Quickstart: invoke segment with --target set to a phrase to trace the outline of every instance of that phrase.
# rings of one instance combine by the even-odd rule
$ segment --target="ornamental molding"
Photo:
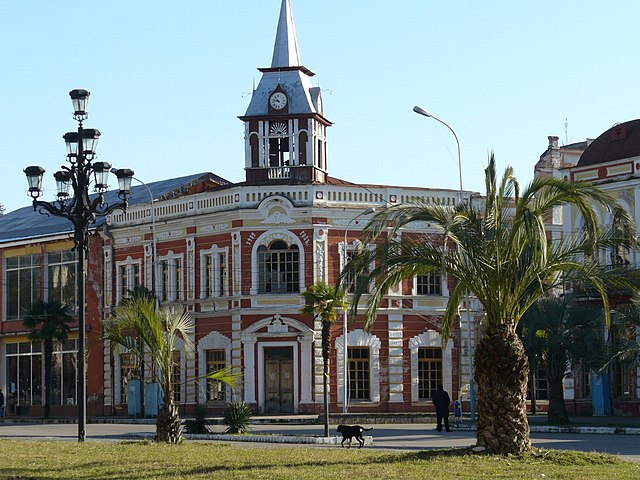
[[[222,223],[224,224],[210,225],[201,226],[200,231],[204,233],[213,233],[228,230],[231,226],[227,223]]]
[[[133,236],[128,236],[115,239],[115,243],[118,245],[128,244],[133,243],[138,243],[143,241],[144,237],[140,235],[131,235]]]
[[[184,237],[185,235],[185,231],[183,230],[171,230],[173,231],[160,232],[155,236],[159,239],[167,239]]]

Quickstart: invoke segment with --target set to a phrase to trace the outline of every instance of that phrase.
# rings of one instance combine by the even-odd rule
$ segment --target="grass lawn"
[[[486,478],[491,479],[635,479],[640,478],[640,464],[628,463],[610,455],[560,451],[541,451],[521,456],[500,457],[470,453],[465,449],[399,453],[369,449],[343,449],[338,447],[302,446],[263,446],[190,442],[175,446],[145,442],[106,443],[96,442],[77,443],[56,441],[43,442],[0,440],[0,478],[15,480],[38,479],[125,479],[129,480],[146,479],[310,479],[314,480],[329,479],[430,479]]]

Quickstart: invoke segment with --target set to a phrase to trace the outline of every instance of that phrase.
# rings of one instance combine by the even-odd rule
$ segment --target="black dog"
[[[354,438],[359,442],[359,448],[362,448],[364,446],[365,442],[363,435],[363,431],[369,431],[373,429],[373,427],[369,428],[365,428],[361,426],[357,425],[352,426],[346,425],[338,425],[337,432],[342,434],[343,438],[341,444],[342,447],[344,447],[344,443],[348,438],[348,448],[352,447],[351,446],[352,440]]]

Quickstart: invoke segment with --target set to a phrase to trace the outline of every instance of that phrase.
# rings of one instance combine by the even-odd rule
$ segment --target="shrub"
[[[243,402],[231,402],[233,403],[228,403],[225,409],[223,417],[223,423],[228,427],[225,433],[235,434],[248,432],[253,412],[252,408]]]
[[[194,418],[186,421],[185,425],[187,433],[196,434],[203,434],[210,433],[208,420],[206,418],[206,408],[203,404],[198,404],[195,409]]]

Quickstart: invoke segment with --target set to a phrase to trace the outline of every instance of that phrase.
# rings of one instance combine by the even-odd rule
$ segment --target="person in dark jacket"
[[[437,425],[437,430],[438,432],[442,431],[442,424],[444,420],[445,431],[450,432],[451,430],[449,424],[449,410],[451,401],[448,393],[443,388],[443,384],[438,384],[436,392],[433,394],[432,401],[436,409]]]

